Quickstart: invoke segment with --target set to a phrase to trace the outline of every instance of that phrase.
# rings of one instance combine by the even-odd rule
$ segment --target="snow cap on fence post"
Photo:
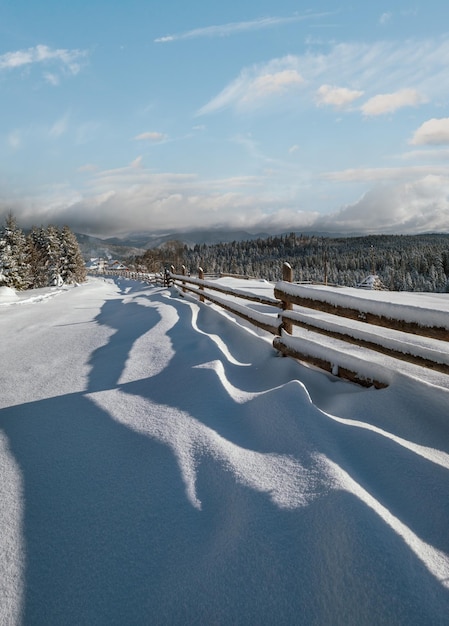
[[[182,275],[185,276],[186,276],[186,272],[187,273],[185,265],[182,265],[181,269],[182,271]],[[185,285],[185,281],[182,281],[182,286],[183,284],[182,291],[185,292],[186,292]]]
[[[172,276],[170,276],[175,274],[175,266],[172,264],[170,267],[170,274],[171,274],[169,277],[169,286],[172,286],[174,283]]]
[[[293,272],[292,268],[290,264],[284,261],[283,266],[283,280],[287,282],[293,282]]]
[[[200,280],[204,280],[204,272],[203,268],[199,267],[198,270],[198,277]],[[204,302],[205,301],[203,296],[200,296],[200,302]],[[199,288],[200,292],[204,290],[204,287],[200,285]]]
[[[293,282],[293,272],[292,268],[290,264],[284,261],[282,273],[283,281],[288,282]],[[292,335],[292,323],[288,320],[282,317],[282,327],[285,332]],[[292,303],[287,300],[282,300],[282,308],[285,312],[293,309]]]

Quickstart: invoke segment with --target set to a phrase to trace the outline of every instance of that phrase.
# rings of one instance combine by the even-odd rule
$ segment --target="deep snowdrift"
[[[0,500],[0,622],[6,624],[346,624],[447,624],[449,612],[449,390],[442,374],[442,386],[428,384],[397,372],[386,390],[363,389],[276,355],[269,335],[250,330],[209,304],[201,305],[168,289],[151,288],[132,281],[91,279],[85,286],[35,296],[22,294],[18,303],[0,307]]]

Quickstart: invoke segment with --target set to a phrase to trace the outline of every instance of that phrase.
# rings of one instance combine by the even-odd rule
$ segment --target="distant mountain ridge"
[[[116,245],[135,247],[146,249],[153,249],[158,247],[169,241],[177,240],[188,246],[193,246],[197,244],[205,244],[210,245],[223,242],[242,241],[269,237],[270,233],[258,233],[254,234],[243,230],[193,230],[195,231],[175,232],[164,234],[155,234],[147,233],[131,235],[125,238],[110,238],[103,240],[109,243]]]
[[[222,243],[249,241],[257,239],[266,239],[271,236],[287,235],[289,231],[271,233],[263,232],[253,233],[243,230],[214,230],[196,230],[181,232],[173,232],[164,234],[144,233],[134,233],[122,238],[117,237],[103,238],[77,233],[77,239],[83,254],[86,258],[104,256],[125,258],[142,254],[144,250],[157,248],[170,241],[179,241],[190,248],[198,244],[212,245]],[[346,236],[339,233],[328,233],[308,232],[304,231],[304,234],[320,237],[339,237]]]
[[[131,234],[123,238],[113,237],[105,239],[89,235],[76,233],[77,239],[83,254],[86,258],[102,256],[111,256],[128,257],[142,254],[145,250],[158,248],[168,242],[175,240],[181,242],[189,247],[193,247],[197,244],[213,245],[221,242],[226,243],[234,241],[247,241],[260,238],[266,238],[270,236],[267,232],[254,234],[244,231],[235,231],[219,230],[203,231],[176,232],[164,234],[141,233]]]

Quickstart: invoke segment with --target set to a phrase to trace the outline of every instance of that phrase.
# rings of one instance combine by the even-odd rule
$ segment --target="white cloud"
[[[410,142],[412,145],[434,145],[449,144],[449,118],[443,118],[437,119],[433,118],[423,123],[415,132]]]
[[[254,78],[248,85],[246,92],[241,99],[241,103],[246,103],[263,99],[272,95],[281,94],[293,86],[301,84],[304,81],[297,71],[293,69],[286,69],[281,71],[272,73],[267,72]]]
[[[45,45],[39,45],[23,50],[8,52],[0,55],[0,70],[11,70],[35,64],[42,64],[57,63],[66,71],[72,74],[77,74],[81,67],[81,61],[87,56],[87,52],[82,50],[53,49]]]
[[[130,167],[134,169],[139,169],[143,167],[143,162],[142,164],[143,158],[142,156],[139,156],[131,162]]]
[[[144,132],[134,137],[134,140],[142,141],[148,141],[156,143],[159,142],[164,141],[167,137],[164,133],[158,132]]]
[[[334,182],[369,183],[382,183],[394,181],[400,181],[415,180],[419,177],[423,177],[432,175],[449,176],[449,166],[445,166],[419,165],[421,166],[382,168],[353,168],[339,171],[327,172],[320,175],[322,179]]]
[[[393,93],[381,94],[375,96],[367,101],[361,108],[362,111],[365,116],[376,116],[394,112],[401,108],[409,106],[416,106],[427,101],[428,100],[415,89],[402,89]]]
[[[347,88],[339,87],[333,87],[330,85],[325,84],[325,85],[320,86],[316,93],[316,96],[318,105],[330,105],[338,108],[342,108],[350,104],[355,100],[360,98],[364,92],[359,90],[351,90]]]
[[[244,32],[259,30],[301,21],[317,19],[331,15],[331,13],[315,13],[317,14],[299,15],[295,15],[288,17],[267,17],[246,21],[228,23],[220,25],[214,25],[190,30],[183,33],[163,36],[155,39],[154,43],[167,43],[179,40],[192,39],[206,37],[211,38],[228,36]]]
[[[230,106],[235,107],[239,110],[246,110],[257,106],[273,97],[279,97],[292,92],[303,84],[304,80],[297,69],[297,57],[288,56],[283,58],[273,60],[267,64],[257,65],[244,69],[237,78],[233,81],[219,94],[199,110],[198,115],[202,115],[215,112]]]
[[[299,146],[295,144],[291,146],[288,151],[291,155],[299,150]]]
[[[354,233],[393,233],[448,232],[449,216],[449,176],[427,175],[412,181],[375,185],[354,202],[326,215],[302,210],[284,198],[267,197],[261,189],[257,194],[250,181],[230,179],[203,181],[194,175],[160,174],[141,169],[133,173],[132,166],[118,170],[97,173],[92,179],[92,189],[81,196],[71,189],[57,188],[48,191],[46,196],[29,198],[26,208],[8,200],[8,208],[13,210],[24,227],[37,221],[68,224],[77,231],[95,233],[99,235],[124,234],[138,230],[175,231],[201,227],[206,228],[222,227],[246,229],[250,231],[315,230]]]
[[[393,112],[401,108],[420,105],[428,101],[446,100],[447,96],[447,68],[449,64],[449,38],[443,37],[433,39],[409,40],[405,42],[383,41],[372,43],[346,43],[330,44],[327,52],[309,52],[301,56],[290,55],[273,59],[267,63],[246,67],[217,94],[198,110],[198,115],[213,113],[229,108],[241,113],[265,105],[298,107],[315,106],[317,102],[334,106],[348,106],[362,94],[368,99],[360,110],[367,116],[380,115]],[[278,98],[269,98],[269,92],[263,90],[263,86],[274,86],[283,77],[293,79],[289,85],[286,80],[283,91],[277,93]],[[352,85],[350,90],[338,85]]]
[[[397,157],[400,159],[406,161],[418,160],[422,162],[425,161],[440,161],[449,162],[449,148],[437,148],[435,149],[421,149],[409,151],[402,154]]]
[[[318,219],[315,226],[320,228],[343,232],[416,234],[426,232],[448,232],[449,216],[449,176],[429,175],[404,183],[375,186],[365,193],[353,204],[344,207],[339,211]]]
[[[195,174],[183,173],[157,172],[145,167],[140,158],[122,168],[96,172],[89,176],[81,192],[68,187],[54,186],[31,192],[28,197],[15,198],[4,195],[0,210],[12,209],[23,227],[39,222],[66,223],[79,232],[88,232],[102,235],[126,233],[138,230],[155,230],[219,227],[257,228],[261,225],[274,228],[293,225],[303,228],[312,223],[317,214],[300,211],[289,204],[287,190],[282,197],[278,192],[269,193],[260,178],[243,176],[220,179],[202,179]]]
[[[416,168],[389,170],[363,170],[358,174],[345,172],[343,176],[328,179],[326,183],[339,182],[368,182],[370,186],[357,200],[330,214],[322,215],[315,211],[303,210],[297,196],[291,196],[285,185],[273,186],[276,181],[276,172],[272,172],[270,179],[262,177],[242,177],[208,180],[186,173],[155,172],[143,166],[141,157],[125,167],[93,173],[82,192],[63,185],[54,185],[20,198],[3,194],[0,212],[5,214],[12,209],[23,227],[39,222],[67,223],[77,231],[102,235],[127,233],[139,230],[178,230],[201,227],[208,228],[218,227],[243,228],[255,232],[259,230],[323,230],[339,232],[413,233],[431,231],[447,232],[449,228],[449,167],[435,171]]]

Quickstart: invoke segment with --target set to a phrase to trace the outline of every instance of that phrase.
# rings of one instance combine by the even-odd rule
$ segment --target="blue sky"
[[[446,0],[369,2],[360,0],[306,4],[287,0],[236,3],[166,0],[162,3],[140,0],[115,1],[0,0],[0,216],[12,210],[22,226],[65,222],[77,231],[105,236],[137,232],[223,227],[269,232],[286,230],[387,233],[449,232],[449,5]]]

